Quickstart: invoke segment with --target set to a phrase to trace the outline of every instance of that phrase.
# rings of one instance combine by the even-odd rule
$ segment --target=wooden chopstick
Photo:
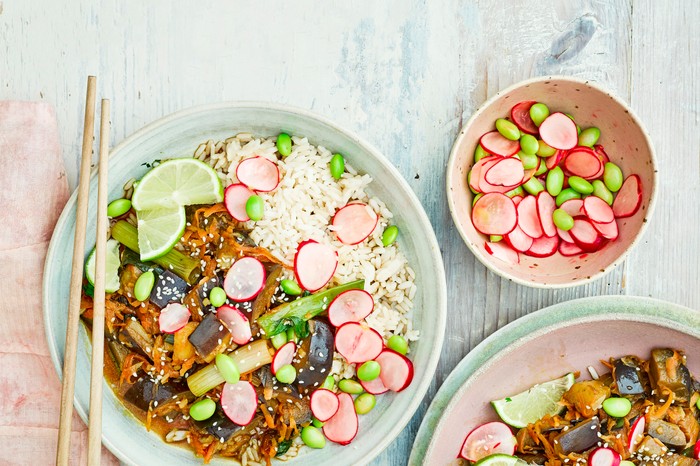
[[[108,162],[110,131],[110,101],[103,98],[101,102],[100,133],[100,142],[98,174],[97,220],[96,237],[94,299],[92,331],[92,360],[90,386],[90,399],[88,433],[88,464],[92,466],[100,464],[101,454],[102,402],[104,339],[105,287],[105,270],[107,231]]]
[[[76,212],[76,220],[68,312],[64,358],[57,454],[55,463],[59,466],[67,466],[69,461],[71,430],[75,381],[76,359],[80,313],[80,304],[82,293],[82,283],[84,260],[90,173],[94,133],[96,90],[96,76],[88,76],[87,86],[82,149]]]

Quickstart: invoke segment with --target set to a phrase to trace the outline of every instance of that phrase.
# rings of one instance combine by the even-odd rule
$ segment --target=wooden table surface
[[[0,0],[0,99],[44,100],[56,106],[64,159],[71,189],[76,185],[86,75],[97,74],[99,95],[112,99],[113,144],[156,118],[193,105],[231,100],[274,101],[313,110],[366,137],[396,165],[421,200],[430,217],[442,247],[448,279],[448,325],[442,357],[430,392],[404,432],[373,464],[405,465],[416,431],[433,394],[462,357],[493,331],[525,314],[554,303],[585,296],[616,294],[652,296],[700,309],[700,233],[700,127],[700,10],[692,0],[674,2],[617,0],[613,1],[497,1],[421,0],[320,2],[316,1],[220,1],[173,2],[169,0],[73,1]],[[485,99],[506,86],[534,75],[567,74],[596,81],[625,99],[646,124],[657,150],[660,176],[659,202],[643,241],[624,264],[605,277],[589,285],[555,291],[532,289],[510,283],[491,273],[471,255],[452,224],[444,194],[444,170],[451,145],[461,125]]]

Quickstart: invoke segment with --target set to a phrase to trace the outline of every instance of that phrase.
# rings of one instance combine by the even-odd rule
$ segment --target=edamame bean
[[[297,373],[295,367],[290,364],[287,364],[277,369],[275,376],[278,381],[285,384],[290,384],[294,382],[296,378]]]
[[[338,382],[338,388],[342,391],[346,393],[353,394],[358,394],[363,393],[364,389],[360,383],[354,380],[350,379],[343,379]]]
[[[385,247],[390,245],[394,243],[398,236],[399,230],[397,226],[391,225],[386,228],[382,235],[382,243]]]
[[[363,393],[357,397],[354,401],[355,411],[359,414],[366,414],[370,412],[374,408],[376,404],[376,398],[373,394],[367,393]]]
[[[363,363],[357,370],[357,376],[359,380],[366,381],[371,381],[377,378],[380,374],[381,368],[378,362],[370,360]]]
[[[539,147],[537,153],[538,156],[543,157],[549,157],[555,155],[557,151],[558,150],[548,145],[544,142],[544,141],[540,140],[538,141]]]
[[[489,154],[482,148],[481,144],[477,144],[477,146],[474,153],[474,162],[477,162]]]
[[[604,410],[609,416],[617,418],[622,418],[626,416],[630,412],[632,407],[631,403],[627,398],[617,397],[613,397],[605,400],[602,405]]]
[[[552,216],[554,224],[560,229],[565,231],[569,231],[574,225],[574,221],[570,214],[562,209],[557,209],[553,212]]]
[[[498,118],[495,123],[496,128],[501,135],[510,140],[518,141],[520,137],[520,132],[515,124],[503,118]]]
[[[131,208],[131,200],[122,198],[113,201],[108,205],[107,209],[107,213],[108,217],[113,218],[123,215],[128,212]]]
[[[251,195],[248,199],[245,206],[246,212],[249,218],[253,221],[258,221],[262,219],[264,212],[264,201],[260,196],[256,195]]]
[[[399,335],[394,335],[388,339],[387,343],[387,347],[392,350],[403,355],[407,354],[408,350],[408,342],[403,336]]]
[[[522,186],[525,191],[532,195],[536,195],[545,189],[541,183],[537,178],[533,177],[525,183]]]
[[[476,194],[479,192],[472,187],[471,182],[472,170],[470,170],[467,175],[467,185],[471,191],[472,193]]]
[[[541,103],[536,103],[531,106],[529,112],[531,118],[535,124],[538,128],[544,120],[548,117],[550,113],[548,108],[545,104]]]
[[[696,408],[700,410],[700,397],[696,402]]]
[[[277,138],[277,142],[276,143],[278,151],[284,158],[291,154],[292,150],[292,141],[290,135],[286,133],[280,133]]]
[[[608,190],[603,181],[599,180],[595,180],[592,182],[593,190],[593,195],[600,198],[610,205],[612,205],[614,198],[612,193]]]
[[[472,206],[474,206],[479,199],[483,196],[483,193],[479,193],[475,195],[472,202]]]
[[[618,191],[621,187],[623,183],[623,175],[621,170],[618,166],[611,162],[605,163],[603,178],[604,183],[608,190],[614,193]]]
[[[528,170],[530,169],[537,168],[539,164],[539,160],[537,156],[533,154],[527,154],[521,151],[517,154],[522,163],[524,169]]]
[[[326,440],[321,430],[316,427],[310,425],[303,428],[301,432],[301,438],[305,445],[311,448],[317,449],[321,449],[325,447]]]
[[[332,391],[335,386],[335,381],[333,377],[333,376],[328,375],[321,386],[321,388],[324,388]]]
[[[240,373],[234,360],[229,356],[225,354],[217,354],[215,361],[216,366],[219,372],[225,380],[226,382],[234,384],[238,382],[240,378]]]
[[[344,159],[342,155],[338,153],[333,155],[330,161],[330,171],[332,176],[335,180],[339,180],[342,176],[345,170],[345,164]]]
[[[219,287],[215,287],[210,291],[209,296],[210,304],[215,307],[219,307],[226,303],[227,296],[223,288]]]
[[[520,139],[520,144],[522,152],[531,155],[535,155],[539,148],[539,144],[537,139],[533,136],[529,134],[523,134]]]
[[[571,176],[568,178],[568,182],[571,188],[582,194],[589,194],[593,193],[593,188],[592,184],[583,178],[576,176]]]
[[[302,290],[300,286],[293,280],[289,279],[284,279],[280,281],[280,286],[283,292],[288,295],[293,296],[297,296],[301,294]]]
[[[562,169],[558,165],[547,173],[546,184],[546,188],[550,195],[555,197],[562,191],[565,176]]]
[[[571,188],[566,188],[561,191],[556,197],[556,204],[558,208],[565,202],[571,199],[581,199],[581,194],[573,189]]]
[[[152,271],[148,271],[141,274],[136,281],[134,285],[134,297],[139,301],[146,301],[149,297],[153,288],[155,281],[155,276]]]
[[[520,186],[518,186],[518,187],[506,193],[507,196],[513,198],[511,197],[520,196],[524,196],[524,191],[522,187]]]
[[[549,170],[548,169],[544,160],[540,159],[539,165],[534,175],[535,176],[539,176],[547,172]]]
[[[622,460],[621,462],[620,460],[619,466],[635,466],[635,463],[631,462],[633,461],[626,460]],[[624,426],[624,423],[623,424]]]
[[[197,421],[203,421],[211,417],[214,413],[216,409],[216,403],[212,400],[208,398],[204,398],[190,405],[189,413],[191,418]]]
[[[285,344],[287,343],[287,336],[286,332],[282,332],[271,337],[270,339],[272,344],[275,349],[279,349],[280,348]]]
[[[489,239],[491,240],[489,241],[493,243],[501,241],[503,238],[503,236],[499,235],[490,235]]]
[[[589,127],[584,130],[579,134],[578,141],[578,145],[581,146],[593,147],[597,142],[600,136],[600,130],[596,127]]]
[[[326,423],[322,422],[315,418],[313,418],[312,421],[313,426],[317,427],[318,428],[322,428],[325,424]]]

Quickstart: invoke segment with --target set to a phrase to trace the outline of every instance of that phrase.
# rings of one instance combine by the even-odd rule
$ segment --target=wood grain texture
[[[82,105],[82,83],[86,74],[98,74],[102,96],[113,99],[113,143],[158,117],[195,104],[228,100],[258,100],[280,102],[311,109],[363,135],[395,164],[425,205],[442,246],[449,282],[449,311],[447,335],[434,385],[408,428],[373,464],[404,465],[416,430],[435,390],[464,355],[501,326],[543,306],[578,297],[605,294],[646,294],[700,309],[700,290],[697,285],[700,254],[700,207],[689,201],[700,191],[698,56],[700,12],[692,0],[676,2],[672,8],[663,2],[623,0],[570,2],[562,0],[525,1],[467,0],[353,1],[321,5],[311,0],[292,2],[171,2],[163,0],[144,2],[76,1],[66,5],[53,2],[4,1],[0,22],[0,98],[42,99],[56,104],[69,183],[74,188],[77,173]],[[444,195],[444,166],[453,140],[462,124],[484,100],[498,90],[529,76],[565,73],[598,81],[629,102],[648,127],[657,150],[661,174],[659,203],[643,242],[624,264],[600,281],[581,287],[555,291],[535,290],[512,284],[487,271],[464,246],[451,221]]]

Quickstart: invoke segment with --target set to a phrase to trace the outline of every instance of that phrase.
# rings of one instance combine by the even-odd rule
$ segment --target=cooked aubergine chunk
[[[666,348],[658,348],[651,351],[652,358],[649,362],[649,371],[653,388],[656,390],[657,396],[664,397],[669,391],[674,393],[675,397],[674,401],[680,403],[688,403],[694,391],[694,386],[692,378],[687,368],[684,363],[684,359],[682,355],[676,351]]]
[[[649,456],[663,456],[669,449],[659,440],[650,436],[645,436],[639,444],[637,448],[637,452],[644,455]]]
[[[303,394],[307,394],[312,390],[321,385],[329,374],[333,360],[334,348],[334,333],[332,327],[327,321],[320,319],[313,319],[308,322],[310,335],[304,339],[299,348],[293,364],[297,372],[297,377],[296,381],[299,392]]]
[[[238,431],[242,429],[242,427],[232,422],[224,413],[220,405],[217,404],[216,410],[211,417],[203,421],[196,421],[194,422],[197,427],[205,431],[216,438],[220,442],[226,442]]]
[[[208,312],[197,327],[188,338],[190,342],[194,347],[199,356],[206,360],[208,360],[213,351],[218,348],[220,344],[228,338],[229,332],[217,317],[215,313]]]
[[[678,425],[658,419],[652,419],[649,424],[648,429],[648,435],[657,439],[667,446],[674,448],[683,448],[686,444],[686,437],[685,435]]]
[[[627,356],[613,361],[613,375],[618,391],[620,395],[639,395],[645,393],[641,372],[641,368],[639,364],[639,359],[633,356]]]
[[[132,385],[124,394],[124,399],[143,411],[148,411],[151,402],[156,402],[161,403],[175,401],[184,398],[192,399],[192,395],[185,383],[177,382],[169,382],[165,384],[155,383],[149,376],[144,376]]]
[[[187,282],[169,270],[165,270],[160,274],[157,277],[149,299],[152,303],[161,308],[172,302],[180,302],[185,295],[188,286]]]
[[[564,431],[555,437],[555,450],[558,454],[567,455],[570,453],[579,453],[589,449],[598,443],[601,425],[597,416],[586,420],[578,424],[574,427]]]

